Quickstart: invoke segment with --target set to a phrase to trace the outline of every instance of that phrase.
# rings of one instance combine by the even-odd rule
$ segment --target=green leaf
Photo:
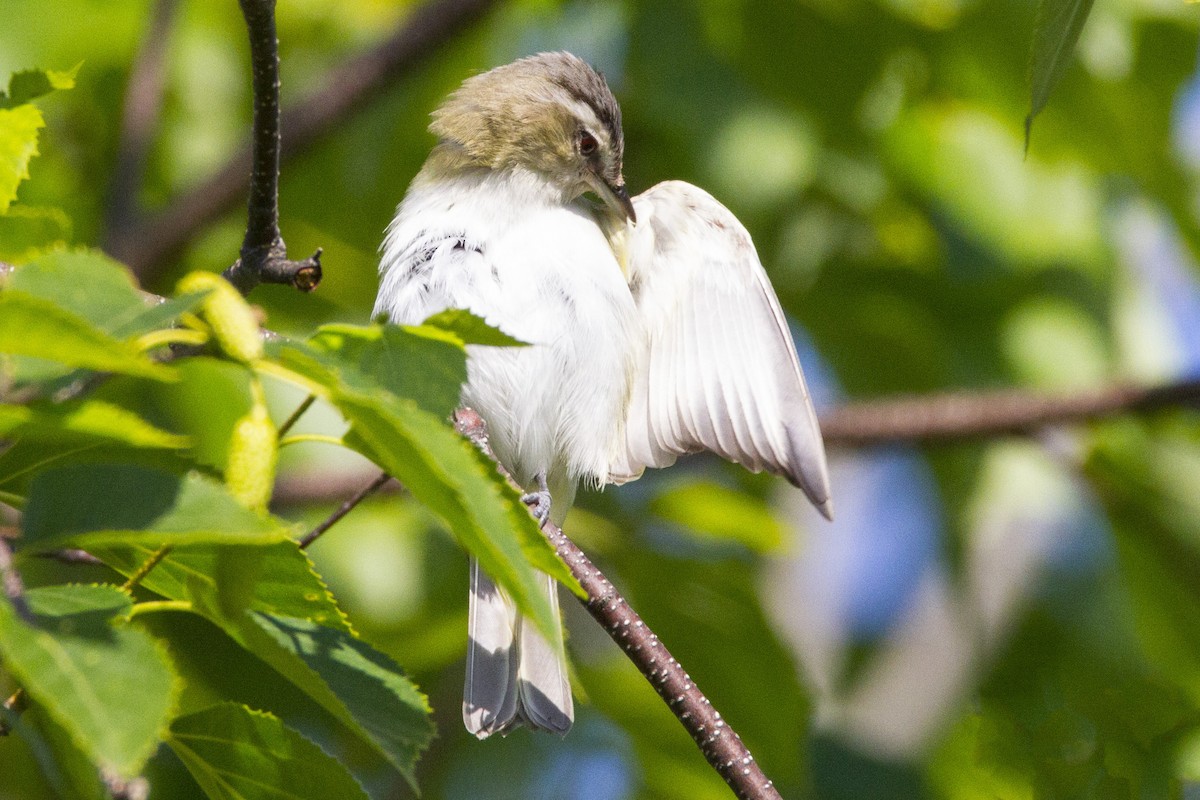
[[[116,587],[67,585],[32,589],[25,595],[34,616],[33,624],[23,621],[9,601],[0,602],[0,651],[6,668],[28,693],[96,764],[127,777],[137,772],[156,747],[176,698],[176,680],[162,647],[149,636],[113,618],[127,614],[132,604],[128,596]]]
[[[60,208],[44,206],[32,206],[16,203],[9,206],[6,214],[0,214],[0,260],[17,263],[26,261],[47,249],[61,247],[71,238],[72,225],[68,216]]]
[[[555,577],[567,572],[552,551],[531,520],[525,531],[513,510],[520,502],[510,490],[511,499],[504,496],[505,488],[492,465],[482,464],[475,448],[449,429],[441,419],[418,407],[413,401],[402,400],[380,390],[370,393],[353,387],[297,345],[281,350],[282,360],[298,372],[335,393],[331,399],[353,425],[344,442],[365,455],[399,479],[417,499],[443,518],[460,543],[477,557],[486,571],[508,590],[523,613],[532,618],[543,631],[552,632],[557,623],[525,554],[538,558]],[[533,535],[520,536],[532,527]]]
[[[336,373],[340,381],[355,390],[368,393],[381,388],[399,397],[411,398],[423,408],[441,417],[447,417],[459,403],[461,388],[467,377],[465,349],[457,340],[441,335],[430,337],[393,325],[364,327],[338,324],[322,326],[310,340],[313,353],[327,369]]]
[[[329,369],[303,345],[291,344],[277,349],[283,364],[330,393],[330,399],[353,425],[345,441],[399,479],[416,498],[444,520],[461,544],[479,559],[481,566],[510,593],[520,610],[550,636],[558,624],[532,567],[552,575],[579,595],[583,591],[551,547],[513,489],[502,479],[495,467],[475,447],[454,432],[440,417],[383,390],[368,392],[346,383],[338,372]]]
[[[22,523],[25,545],[42,548],[70,543],[86,549],[97,545],[145,542],[153,545],[210,542],[233,544],[272,544],[287,539],[287,529],[271,517],[251,511],[237,502],[220,482],[194,472],[183,476],[132,464],[80,464],[48,470],[33,480]]]
[[[1063,76],[1073,54],[1076,44],[1093,5],[1093,0],[1039,0],[1037,19],[1031,54],[1031,106],[1025,121],[1025,146],[1028,150],[1033,119],[1045,107],[1051,93]]]
[[[279,649],[279,654],[264,658],[352,729],[363,731],[368,739],[405,777],[416,788],[413,770],[418,759],[434,736],[428,701],[393,660],[353,636],[350,632],[326,627],[304,619],[254,612],[248,616]],[[291,665],[297,658],[327,689],[299,675]],[[267,651],[263,638],[252,636],[246,640],[257,645],[248,649],[263,658]]]
[[[142,586],[164,597],[191,602],[199,611],[216,620],[223,618],[217,582],[223,563],[257,552],[261,559],[259,563],[260,578],[254,584],[253,593],[245,605],[250,610],[308,619],[327,627],[350,632],[350,626],[309,560],[294,541],[288,540],[264,546],[199,544],[178,546],[142,580]],[[154,551],[155,545],[138,544],[131,546],[114,545],[92,548],[91,552],[122,574],[131,575]]]
[[[230,616],[215,577],[222,565],[248,552],[248,548],[199,546],[178,547],[144,578],[142,586],[171,599],[189,601],[193,610],[222,628],[232,639],[280,673],[366,741],[413,783],[413,767],[434,734],[426,699],[392,660],[356,638],[328,591],[295,541],[258,549],[260,577],[245,604],[248,610]],[[151,552],[148,548],[110,548],[93,549],[95,554],[123,574],[131,574]]]
[[[0,92],[0,108],[8,108],[25,104],[32,100],[58,90],[67,90],[75,87],[75,78],[82,64],[82,61],[71,69],[62,71],[34,69],[15,72],[10,77],[7,92]]]
[[[493,346],[528,346],[526,343],[507,334],[486,322],[483,318],[465,309],[448,309],[431,316],[424,321],[421,326],[410,326],[405,329],[414,332],[420,332],[431,327],[451,334],[464,344],[473,344]]]
[[[756,551],[765,553],[779,550],[784,540],[784,529],[766,504],[741,492],[734,491],[711,481],[698,481],[667,490],[655,497],[650,506],[651,512],[664,520],[678,524],[690,532],[701,536],[738,542]]]
[[[13,271],[8,281],[8,288],[48,301],[80,317],[106,333],[113,334],[131,319],[145,311],[147,305],[137,287],[134,277],[127,268],[98,251],[80,250],[65,250],[47,253]]]
[[[73,800],[111,800],[101,781],[101,776],[95,765],[76,745],[69,734],[38,706],[34,704],[19,715],[0,709],[0,717],[28,748],[30,756],[57,797],[67,797]]]
[[[162,381],[174,380],[175,374],[170,368],[155,363],[129,345],[96,328],[86,320],[43,299],[11,289],[4,289],[0,294],[0,352],[43,359],[67,366],[144,377]]]
[[[0,108],[0,214],[6,213],[11,203],[16,197],[19,184],[29,177],[28,166],[33,157],[38,153],[37,147],[38,131],[45,125],[40,111],[32,105],[23,105],[15,108]]]
[[[55,405],[23,406],[0,404],[0,438],[31,440],[51,444],[78,443],[98,439],[114,441],[142,448],[165,448],[174,449],[188,447],[188,438],[160,430],[133,413],[119,406],[99,400],[88,400],[66,406]]]
[[[291,800],[314,800],[368,798],[362,788],[342,765],[304,737],[285,726],[274,716],[239,705],[226,703],[175,719],[172,724],[167,742],[208,796],[214,800],[276,800],[282,797]]]

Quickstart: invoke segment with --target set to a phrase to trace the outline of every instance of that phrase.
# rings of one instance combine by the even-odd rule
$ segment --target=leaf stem
[[[139,337],[135,344],[139,351],[145,352],[158,347],[174,344],[197,346],[205,344],[209,337],[204,331],[186,328],[168,328],[149,332]]]
[[[320,443],[338,446],[344,446],[344,441],[342,438],[323,434],[308,433],[306,434],[297,434],[286,437],[280,439],[278,445],[281,448],[294,444],[306,442],[311,442]]]
[[[191,601],[181,600],[161,600],[159,601],[147,601],[134,604],[129,613],[130,619],[143,614],[165,612],[191,612],[195,609]]]

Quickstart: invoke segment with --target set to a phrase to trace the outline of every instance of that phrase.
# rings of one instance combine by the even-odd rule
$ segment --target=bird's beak
[[[627,189],[623,181],[614,185],[609,183],[599,176],[593,174],[589,183],[591,187],[606,205],[619,217],[636,223],[636,214]]]

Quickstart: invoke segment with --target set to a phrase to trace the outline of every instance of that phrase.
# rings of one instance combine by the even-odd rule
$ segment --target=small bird
[[[534,514],[562,523],[581,481],[592,487],[634,480],[648,467],[667,467],[683,454],[708,450],[754,471],[769,470],[799,486],[827,518],[832,514],[823,443],[786,321],[747,232],[730,211],[701,189],[679,181],[659,184],[631,200],[624,181],[621,111],[603,76],[571,53],[538,54],[469,78],[434,112],[430,129],[439,139],[404,197],[383,241],[376,312],[399,324],[416,324],[446,308],[465,308],[530,346],[520,348],[468,347],[468,377],[460,399],[485,419],[495,454],[523,487]],[[521,725],[565,734],[574,719],[561,632],[550,642],[519,615],[510,599],[472,562],[463,718],[468,730],[481,739]],[[557,586],[544,575],[546,595],[557,613]]]

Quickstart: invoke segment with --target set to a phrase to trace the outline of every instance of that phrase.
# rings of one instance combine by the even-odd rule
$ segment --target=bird
[[[467,78],[433,113],[429,128],[438,141],[408,188],[382,240],[375,317],[414,325],[445,309],[467,309],[528,347],[469,346],[461,402],[484,418],[495,455],[524,489],[533,514],[561,525],[581,483],[592,488],[635,480],[648,468],[667,467],[684,454],[707,450],[754,471],[774,472],[799,487],[826,517],[833,518],[828,473],[819,426],[784,314],[746,229],[727,208],[698,186],[670,180],[630,198],[623,174],[624,142],[620,107],[602,74],[574,54],[553,52],[532,55]],[[509,596],[471,561],[463,722],[479,740],[521,726],[563,734],[572,726],[574,711],[560,624],[550,640],[519,614]],[[558,613],[557,585],[550,576],[540,575],[551,606]]]

